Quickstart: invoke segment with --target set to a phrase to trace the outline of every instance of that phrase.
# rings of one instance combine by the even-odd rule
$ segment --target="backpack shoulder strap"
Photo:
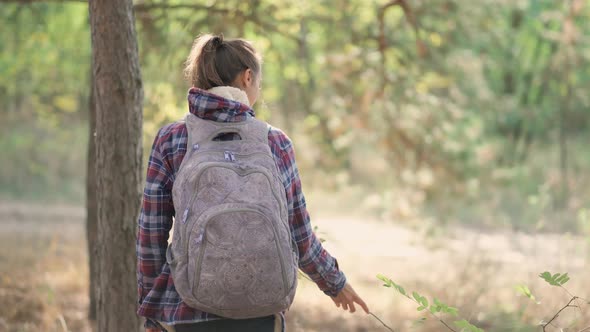
[[[255,118],[251,118],[251,120],[246,123],[244,130],[240,134],[243,140],[247,140],[255,142],[262,143],[268,145],[268,134],[270,129],[269,125],[265,122],[261,120]]]

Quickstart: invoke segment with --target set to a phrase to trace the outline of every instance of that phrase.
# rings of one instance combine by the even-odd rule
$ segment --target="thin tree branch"
[[[379,48],[381,52],[384,52],[387,46],[385,35],[385,14],[388,9],[396,5],[401,7],[408,22],[412,28],[414,32],[417,44],[417,45],[421,45],[422,43],[419,37],[419,25],[416,17],[413,11],[405,0],[393,0],[388,3],[380,7],[378,14],[379,28]],[[420,49],[424,46],[418,46],[417,52],[421,58],[424,54],[426,50]]]
[[[179,4],[159,3],[138,3],[133,6],[135,12],[141,13],[159,9],[168,10],[188,9],[205,11],[216,14],[223,15],[232,15],[246,20],[247,21],[259,26],[265,30],[277,33],[293,41],[299,43],[301,39],[297,36],[281,30],[279,27],[262,20],[256,15],[250,15],[239,11],[226,8],[220,8],[213,5],[209,6],[196,3]],[[39,3],[65,3],[69,2],[84,3],[88,3],[88,0],[0,0],[0,3],[16,3],[26,5],[24,4]]]
[[[279,27],[260,19],[257,15],[251,14],[247,14],[238,10],[232,10],[228,8],[223,8],[213,5],[208,6],[196,3],[177,4],[161,3],[140,3],[134,5],[134,11],[140,13],[158,9],[169,10],[188,9],[204,11],[215,14],[224,15],[231,15],[243,19],[247,22],[250,22],[268,31],[271,31],[279,34],[298,43],[301,41],[299,37],[283,31]]]
[[[559,315],[562,311],[569,307],[576,307],[578,306],[573,306],[570,304],[579,298],[575,296],[563,307],[546,323],[542,325],[543,329],[543,331],[546,331],[546,327],[552,323]]]
[[[390,331],[393,332],[395,332],[394,329],[393,329],[387,325],[377,316],[371,312],[368,313],[371,315],[376,319],[386,328]]]
[[[235,13],[230,10],[226,8],[220,8],[213,5],[208,6],[196,3],[179,4],[159,3],[140,3],[134,5],[134,10],[137,12],[147,11],[157,9],[173,10],[178,9],[184,9],[203,10],[220,14],[226,14]]]
[[[448,325],[443,319],[438,316],[434,314],[429,310],[426,310],[427,313],[431,316],[436,319],[451,331],[456,332],[458,332],[457,331]],[[415,299],[410,297],[411,296],[406,295],[406,297],[419,305],[423,305]]]
[[[394,6],[400,6],[407,21],[411,26],[415,36],[416,42],[416,52],[420,58],[424,57],[427,53],[425,45],[421,40],[419,36],[419,27],[417,19],[413,11],[405,0],[392,0],[379,8],[377,16],[378,16],[378,26],[379,30],[377,38],[379,52],[381,56],[381,87],[377,95],[378,98],[383,98],[385,91],[385,86],[389,81],[387,77],[387,71],[385,70],[386,58],[386,51],[388,47],[385,30],[385,15],[388,9]]]
[[[564,287],[563,286],[563,285],[558,286],[563,289],[569,296],[578,298],[580,298],[574,295],[570,292]]]
[[[451,331],[456,332],[456,330],[455,330],[449,326],[446,322],[439,318],[435,316],[437,318],[438,318],[439,321]]]

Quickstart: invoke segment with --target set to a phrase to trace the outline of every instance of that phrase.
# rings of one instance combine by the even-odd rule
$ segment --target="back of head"
[[[194,88],[195,87],[206,90],[219,86],[231,86],[238,74],[249,68],[256,75],[260,75],[261,58],[250,42],[240,39],[224,40],[223,35],[204,34],[196,38],[194,42],[190,53],[185,63],[184,75]]]

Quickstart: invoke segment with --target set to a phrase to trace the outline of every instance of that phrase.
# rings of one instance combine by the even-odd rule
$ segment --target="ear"
[[[252,70],[249,68],[245,70],[242,75],[242,83],[244,87],[249,88],[254,82],[254,76]]]

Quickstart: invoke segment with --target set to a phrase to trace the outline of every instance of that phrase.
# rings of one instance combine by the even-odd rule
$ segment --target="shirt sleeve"
[[[299,268],[311,278],[326,295],[336,296],[344,286],[346,282],[346,276],[339,269],[337,260],[326,251],[312,229],[309,214],[307,210],[298,169],[295,160],[295,153],[291,141],[284,133],[280,132],[273,128],[269,134],[269,139],[274,141],[280,148],[280,157],[277,161],[277,165],[282,176],[286,192],[288,211],[289,225],[299,253]]]
[[[174,206],[172,200],[172,173],[170,164],[165,159],[162,152],[163,136],[158,132],[153,144],[148,164],[146,180],[140,214],[138,221],[139,226],[136,246],[137,264],[138,299],[140,304],[152,288],[155,280],[161,272],[162,267],[166,260],[169,232],[172,226],[174,211]]]

